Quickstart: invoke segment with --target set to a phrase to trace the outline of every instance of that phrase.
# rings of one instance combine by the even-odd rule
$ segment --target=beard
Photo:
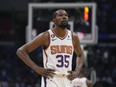
[[[64,21],[66,20],[60,22],[62,23],[59,25],[57,25],[61,28],[66,28],[68,25],[68,21]]]

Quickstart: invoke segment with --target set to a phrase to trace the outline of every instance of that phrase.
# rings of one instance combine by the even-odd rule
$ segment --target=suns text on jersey
[[[69,45],[70,46],[66,45],[52,45],[51,47],[50,45],[51,53],[52,54],[60,53],[64,53],[71,54],[72,56],[73,48],[73,47]]]

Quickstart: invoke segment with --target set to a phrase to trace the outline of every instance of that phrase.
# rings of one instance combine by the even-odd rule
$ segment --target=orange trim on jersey
[[[51,28],[51,30],[55,35],[57,37],[62,40],[66,38],[68,34],[68,29],[65,36],[63,37],[59,37]]]
[[[46,56],[47,59],[46,60],[45,66],[47,67],[48,60],[48,56],[45,50],[44,51],[44,52]]]
[[[49,38],[48,36],[49,41],[48,45],[45,50],[47,50],[49,47],[51,43],[51,38],[49,30],[48,32],[49,36],[48,34]]]
[[[74,43],[73,36],[73,32],[71,30],[70,34],[71,33],[72,42],[73,48],[74,51]]]

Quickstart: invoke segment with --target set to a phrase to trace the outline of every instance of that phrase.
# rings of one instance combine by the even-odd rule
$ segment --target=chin
[[[59,25],[60,28],[67,28],[68,25]]]

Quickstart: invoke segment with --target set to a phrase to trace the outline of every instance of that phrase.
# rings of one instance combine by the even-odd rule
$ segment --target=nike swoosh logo
[[[56,40],[57,39],[52,39],[52,41]]]

